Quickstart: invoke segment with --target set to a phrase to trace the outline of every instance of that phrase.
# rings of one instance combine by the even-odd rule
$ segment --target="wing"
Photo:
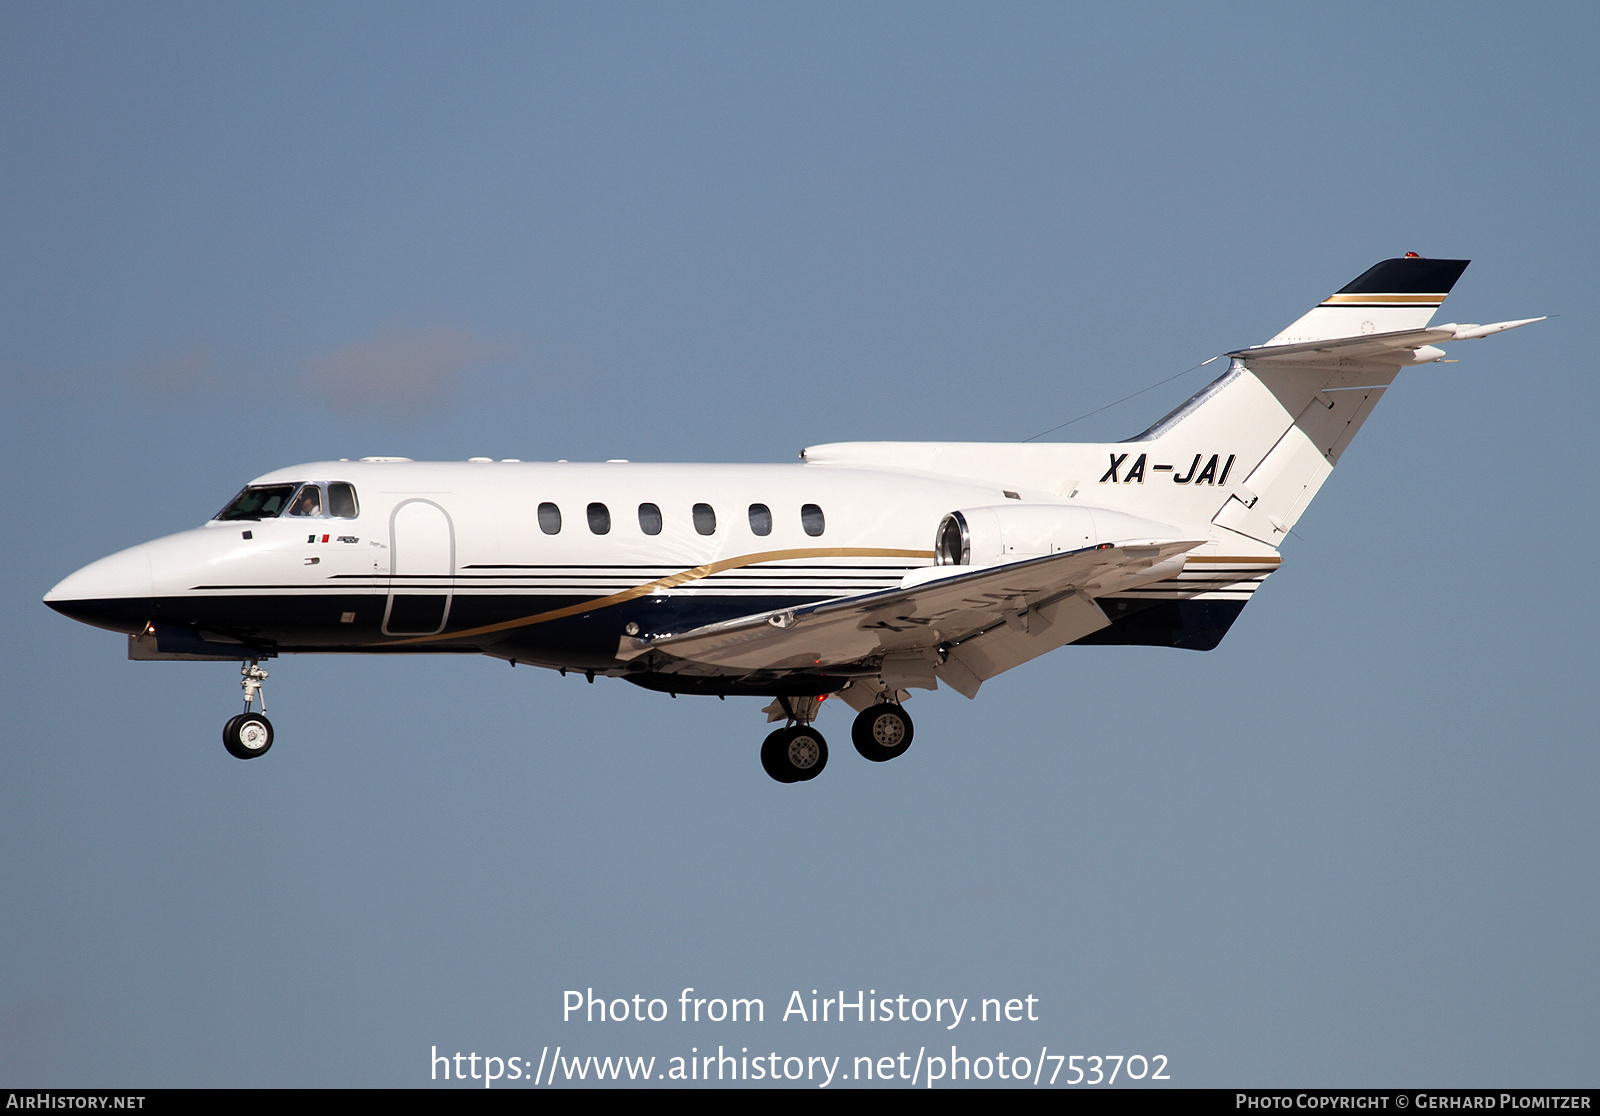
[[[936,566],[914,571],[896,588],[778,612],[761,613],[680,633],[622,638],[617,657],[626,661],[648,657],[652,669],[670,672],[732,674],[760,672],[878,675],[886,687],[915,686],[934,689],[938,678],[970,697],[987,678],[1108,625],[1093,597],[1167,576],[1200,541],[1174,541],[1143,545],[1106,545],[983,568]]]

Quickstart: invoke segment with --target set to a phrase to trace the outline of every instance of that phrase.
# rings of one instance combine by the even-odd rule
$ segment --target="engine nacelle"
[[[985,566],[1096,546],[1103,543],[1142,544],[1173,541],[1184,537],[1176,528],[1122,512],[1088,505],[1014,504],[963,509],[947,514],[937,529],[934,548],[936,564]]]

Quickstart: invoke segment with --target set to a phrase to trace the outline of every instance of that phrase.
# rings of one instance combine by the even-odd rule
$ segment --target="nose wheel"
[[[223,729],[223,742],[230,755],[240,759],[252,759],[264,754],[270,749],[274,736],[272,725],[264,714],[265,706],[263,684],[269,673],[259,666],[259,660],[250,660],[241,666],[241,686],[244,692],[245,711],[229,720]],[[252,706],[259,697],[262,713],[252,712]]]
[[[264,715],[257,713],[244,713],[231,718],[223,730],[223,740],[226,750],[233,756],[240,759],[252,759],[264,754],[270,749],[274,734],[270,722]]]

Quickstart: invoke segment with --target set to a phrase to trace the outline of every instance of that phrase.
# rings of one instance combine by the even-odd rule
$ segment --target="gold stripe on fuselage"
[[[616,594],[512,620],[470,629],[386,641],[380,646],[389,646],[465,638],[539,624],[608,607],[732,569],[769,562],[797,559],[832,557],[888,557],[932,559],[934,551],[881,548],[811,548],[762,552],[712,562],[629,588]]]

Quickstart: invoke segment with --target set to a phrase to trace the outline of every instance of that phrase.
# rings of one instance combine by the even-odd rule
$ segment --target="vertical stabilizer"
[[[1420,334],[1470,262],[1465,260],[1429,260],[1410,255],[1376,264],[1261,347],[1233,352],[1229,371],[1139,438],[1153,442],[1164,456],[1179,463],[1221,452],[1236,462],[1225,491],[1215,492],[1217,503],[1205,512],[1227,538],[1247,537],[1276,547],[1297,521],[1402,366],[1442,357],[1442,352],[1427,347],[1439,330]],[[1173,472],[1173,480],[1185,484],[1185,473]],[[1456,327],[1450,326],[1439,337],[1455,336]]]

